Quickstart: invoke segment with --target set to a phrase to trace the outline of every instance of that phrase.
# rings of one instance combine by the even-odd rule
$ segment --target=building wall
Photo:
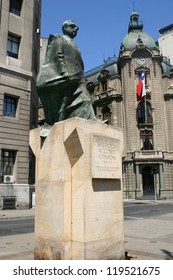
[[[28,183],[28,179],[29,147],[28,142],[29,134],[30,122],[29,124],[30,116],[30,92],[24,87],[20,86],[20,88],[16,88],[12,82],[9,75],[3,75],[1,71],[2,82],[1,86],[0,105],[0,113],[1,111],[0,120],[0,124],[1,128],[0,133],[0,143],[1,149],[8,150],[13,150],[17,151],[17,157],[16,170],[14,171],[15,181],[19,183],[24,183],[24,184]],[[18,101],[16,117],[14,118],[3,116],[3,108],[4,94],[6,94],[17,97],[19,99]],[[13,78],[17,83],[17,78],[16,80],[13,74]],[[26,82],[24,78],[24,86]],[[8,86],[4,85],[8,82]],[[5,81],[3,83],[3,77]]]
[[[1,160],[0,185],[1,207],[3,207],[3,196],[16,196],[16,207],[25,208],[30,206],[30,195],[31,188],[28,183],[30,179],[29,176],[29,166],[31,158],[29,151],[29,130],[37,126],[38,102],[35,86],[35,80],[39,66],[39,39],[40,23],[41,1],[31,0],[23,0],[20,16],[15,14],[9,10],[10,4],[10,0],[1,0],[0,21],[1,28],[0,29],[0,114],[0,154]],[[12,174],[14,178],[13,183],[5,184],[4,181],[3,163],[2,156],[4,150],[12,151],[16,152],[15,162]],[[8,34],[20,39],[18,58],[12,56],[7,53],[8,45]],[[6,96],[15,99],[16,105],[16,112],[15,116],[9,116],[4,113],[4,101]]]
[[[129,161],[123,164],[123,188],[124,198],[129,199],[135,199],[136,197],[136,188],[133,187],[136,185],[136,178],[134,169],[134,165],[133,161]]]
[[[48,38],[41,38],[40,41],[40,58],[39,67],[40,69],[44,61],[46,51],[48,42]],[[44,121],[45,117],[43,108],[40,99],[39,101],[38,116],[38,123],[40,126],[44,124]]]
[[[173,117],[173,109],[172,111],[173,105],[173,99],[168,96],[166,96],[165,99],[165,107],[166,123],[166,128],[167,144],[167,150],[171,152],[173,152],[173,140],[172,142],[173,136],[173,127],[172,123]]]
[[[173,198],[173,191],[172,187],[173,177],[173,164],[172,160],[170,161],[166,161],[163,166],[164,171],[163,174],[163,182],[164,180],[163,189],[161,195],[161,197],[171,199],[169,198]]]
[[[40,69],[42,65],[44,60],[47,47],[48,42],[48,38],[41,38],[40,41]]]
[[[150,50],[145,47],[139,54],[137,50],[132,53],[132,50],[121,52],[120,61],[122,77],[122,90],[124,95],[123,104],[124,102],[125,124],[125,134],[127,154],[124,160],[124,196],[130,198],[155,198],[155,190],[157,198],[172,198],[172,178],[171,174],[172,168],[172,156],[169,149],[170,145],[169,143],[170,135],[172,130],[171,125],[171,121],[173,121],[171,110],[171,99],[166,104],[164,96],[165,90],[169,85],[169,81],[163,83],[163,79],[161,61],[161,57],[157,49]],[[152,123],[145,123],[139,126],[135,115],[139,102],[134,95],[136,91],[136,86],[139,80],[138,75],[134,74],[140,67],[138,64],[138,57],[141,56],[145,58],[145,63],[141,69],[145,69],[147,83],[146,84],[146,95],[145,100],[151,104],[152,118],[153,119]],[[149,130],[153,132],[153,150],[143,149],[140,142],[140,133],[144,130]],[[164,151],[169,158],[169,162],[165,161]],[[155,168],[156,174],[153,173]]]
[[[172,24],[172,29],[169,29],[169,28],[162,33],[164,34],[160,34],[158,38],[159,47],[162,55],[166,57],[170,60],[170,62],[173,66],[173,47],[172,49],[173,43],[173,26]]]

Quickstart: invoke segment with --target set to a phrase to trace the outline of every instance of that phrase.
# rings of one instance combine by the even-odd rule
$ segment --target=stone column
[[[140,183],[139,170],[139,164],[136,164],[136,189],[139,190],[140,188]]]
[[[112,124],[113,126],[117,126],[117,109],[116,111],[117,105],[115,100],[113,100],[111,105],[112,109]]]
[[[161,192],[163,188],[163,165],[161,164],[159,164],[159,186],[160,184],[159,191],[159,197],[161,194]]]
[[[139,168],[139,164],[137,164],[135,165],[136,173],[136,195],[138,198],[141,193],[140,186],[140,181]]]

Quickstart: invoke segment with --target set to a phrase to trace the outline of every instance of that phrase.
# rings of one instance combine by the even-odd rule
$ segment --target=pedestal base
[[[124,259],[124,230],[123,226],[124,220],[123,214],[122,179],[121,160],[123,148],[123,135],[122,130],[113,128],[106,125],[82,119],[75,118],[61,122],[55,124],[49,135],[44,141],[41,148],[40,129],[32,130],[30,134],[30,144],[36,156],[37,161],[37,165],[35,221],[35,259],[58,260],[77,260]]]

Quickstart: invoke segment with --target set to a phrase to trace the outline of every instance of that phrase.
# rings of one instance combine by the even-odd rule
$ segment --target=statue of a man
[[[68,20],[63,23],[62,30],[64,35],[62,36],[58,34],[49,36],[48,44],[43,65],[38,75],[36,84],[37,88],[37,91],[43,106],[45,115],[45,124],[41,133],[43,136],[47,136],[48,132],[47,132],[54,123],[74,117],[76,117],[93,120],[97,120],[95,116],[91,102],[84,81],[84,67],[80,51],[73,40],[79,29],[74,21]]]

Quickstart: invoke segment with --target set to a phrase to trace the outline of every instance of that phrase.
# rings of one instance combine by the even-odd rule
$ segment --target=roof
[[[122,45],[125,49],[132,49],[136,48],[138,38],[139,39],[141,39],[143,43],[147,48],[152,49],[157,47],[155,42],[154,41],[151,36],[146,33],[142,31],[137,31],[135,32],[129,32],[124,38]]]
[[[167,25],[167,26],[160,29],[159,32],[162,34],[164,34],[168,32],[173,30],[173,24],[169,24],[171,25]]]
[[[139,15],[137,12],[133,11],[130,17],[130,20],[128,28],[128,33],[124,38],[123,42],[121,46],[121,50],[125,49],[129,49],[131,50],[135,48],[139,42],[143,44],[148,48],[150,49],[157,48],[157,46],[151,36],[144,32],[143,31],[143,22],[139,20]]]
[[[101,70],[105,69],[105,70],[109,71],[109,75],[113,76],[114,75],[118,74],[118,71],[117,60],[115,56],[111,58],[109,58],[102,64],[101,65],[86,72],[85,73],[85,79],[87,82],[87,83],[91,82],[95,83],[97,80],[98,74]]]

